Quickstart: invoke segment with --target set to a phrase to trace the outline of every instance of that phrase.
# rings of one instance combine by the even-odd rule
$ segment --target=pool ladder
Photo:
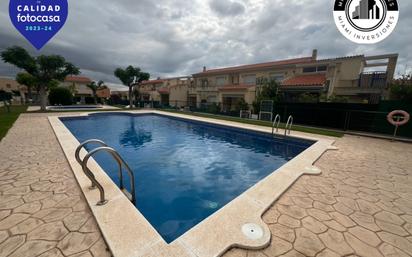
[[[284,136],[290,135],[292,126],[293,124],[293,117],[291,114],[288,118],[285,128]],[[279,114],[277,114],[272,124],[272,136],[274,136],[275,128],[277,133],[279,128],[281,118]]]
[[[284,135],[287,136],[285,135],[290,135],[292,126],[293,126],[293,117],[291,114],[288,118],[287,122],[285,126],[285,128]]]
[[[119,178],[120,182],[119,188],[132,203],[136,205],[135,190],[135,185],[134,174],[132,170],[116,150],[110,147],[104,142],[100,140],[96,139],[90,139],[80,144],[77,148],[75,152],[75,157],[77,161],[82,167],[82,169],[85,174],[91,181],[91,185],[90,189],[98,189],[100,193],[100,199],[97,205],[105,205],[108,201],[105,197],[105,191],[102,185],[98,182],[93,173],[87,166],[89,159],[95,154],[99,152],[106,152],[110,154],[115,160],[118,164],[119,170]],[[99,144],[100,146],[87,153],[83,160],[80,157],[80,152],[82,148],[91,143],[95,144]],[[130,185],[131,193],[124,187],[123,180],[123,166],[125,167],[128,173],[130,180]]]
[[[272,124],[272,137],[274,134],[275,128],[276,126],[276,132],[278,132],[278,130],[280,123],[281,118],[279,114],[278,113],[275,117],[275,118]]]

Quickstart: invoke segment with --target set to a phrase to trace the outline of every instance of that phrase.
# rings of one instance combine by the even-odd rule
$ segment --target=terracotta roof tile
[[[161,94],[169,94],[169,89],[167,88],[161,88],[157,90],[159,91],[158,92]]]
[[[65,82],[69,82],[86,83],[90,83],[93,81],[90,78],[82,76],[68,76],[65,78]]]
[[[325,74],[312,74],[310,75],[302,75],[293,77],[289,79],[284,80],[281,85],[284,86],[323,86],[326,82],[326,78]]]
[[[150,80],[142,81],[141,83],[142,85],[151,84],[157,84],[165,82],[165,80],[161,79],[157,79],[159,80]]]
[[[196,75],[201,75],[217,73],[228,72],[242,71],[243,70],[254,69],[269,68],[274,66],[278,66],[289,65],[298,64],[309,63],[314,61],[312,57],[302,57],[304,58],[299,58],[283,60],[254,64],[248,65],[244,65],[231,67],[214,69],[207,70],[204,72],[193,74]]]

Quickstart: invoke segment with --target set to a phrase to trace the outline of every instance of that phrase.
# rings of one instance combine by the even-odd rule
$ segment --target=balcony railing
[[[383,89],[385,89],[387,85],[387,72],[364,72],[366,73],[361,73],[359,78],[358,85],[359,88]]]

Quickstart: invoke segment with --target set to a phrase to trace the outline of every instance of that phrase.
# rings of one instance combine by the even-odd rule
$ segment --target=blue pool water
[[[172,241],[206,218],[310,146],[312,142],[305,141],[273,139],[270,135],[260,133],[157,115],[98,114],[87,117],[71,118],[61,118],[64,124],[80,142],[93,138],[101,139],[117,150],[134,171],[136,187],[137,208],[168,243]],[[95,158],[115,183],[119,184],[117,165],[106,153],[97,154]],[[125,184],[128,188],[127,177]]]

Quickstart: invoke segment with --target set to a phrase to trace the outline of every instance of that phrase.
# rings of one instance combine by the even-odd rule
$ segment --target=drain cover
[[[256,224],[252,223],[247,223],[242,226],[242,231],[243,233],[248,239],[255,240],[259,239],[263,237],[263,231],[262,227]]]

